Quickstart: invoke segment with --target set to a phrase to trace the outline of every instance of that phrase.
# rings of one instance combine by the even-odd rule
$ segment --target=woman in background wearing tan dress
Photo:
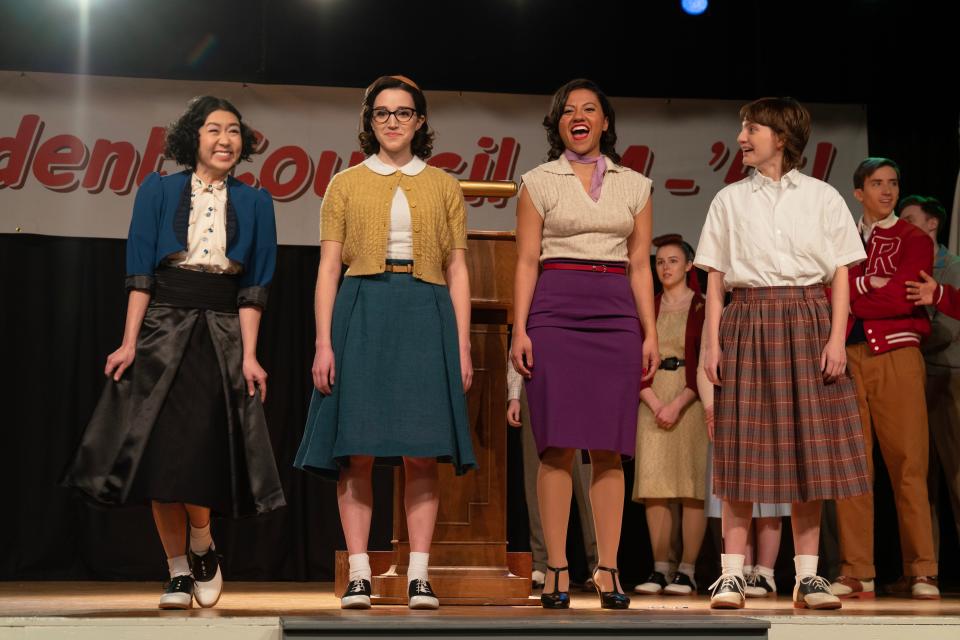
[[[688,286],[695,251],[678,234],[655,237],[657,274],[664,291],[656,297],[657,331],[661,363],[653,379],[642,384],[636,448],[636,466],[633,500],[644,503],[654,559],[654,570],[645,582],[634,588],[637,593],[651,595],[661,594],[682,595],[695,594],[694,567],[705,532],[704,498],[708,440],[703,408],[697,394],[697,366],[705,304],[704,298]],[[682,552],[681,563],[671,579],[669,558],[672,521],[670,502],[680,502],[682,509]]]

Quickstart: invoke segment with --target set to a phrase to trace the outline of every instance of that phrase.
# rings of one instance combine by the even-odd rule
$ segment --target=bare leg
[[[808,555],[817,556],[819,547],[820,518],[822,505],[821,500],[802,503],[793,503],[792,508],[792,528],[796,555]]]
[[[591,451],[592,475],[590,495],[594,516],[598,550],[598,565],[610,568],[617,568],[617,555],[621,533],[625,491],[624,476],[619,453],[610,451]],[[615,585],[609,572],[597,572],[594,577],[602,592],[620,590],[619,582]]]
[[[695,565],[704,537],[707,523],[704,508],[704,501],[700,500],[683,499],[682,504],[682,533],[683,541],[682,562],[691,565]]]
[[[765,517],[757,519],[755,523],[756,531],[756,552],[757,564],[771,569],[775,566],[779,551],[782,531],[782,517]]]
[[[408,458],[404,457],[405,480],[404,503],[411,551],[429,553],[437,517],[439,503],[438,486],[438,466],[435,458]]]
[[[182,503],[164,503],[152,501],[152,509],[156,527],[167,557],[172,558],[186,554],[187,534],[187,512]]]
[[[183,504],[184,507],[187,513],[190,526],[194,528],[200,528],[209,524],[210,520],[210,508],[191,504]]]
[[[371,473],[373,464],[373,456],[351,456],[349,466],[341,468],[337,488],[338,503],[343,531],[349,554],[359,554],[367,551],[372,514],[372,506],[373,502]]]
[[[538,473],[537,493],[545,543],[547,550],[547,562],[549,566],[560,568],[567,566],[566,549],[567,532],[572,493],[572,467],[573,455],[578,452],[572,449],[549,448],[543,452]],[[553,572],[547,570],[546,575],[544,593],[554,593],[555,578]],[[561,572],[559,578],[559,591],[569,590],[569,579],[568,572]]]
[[[672,526],[672,514],[667,499],[645,499],[645,513],[648,526],[654,562],[667,562],[669,558]]]
[[[756,546],[756,532],[755,523],[752,519],[748,529],[746,544],[744,551],[744,565],[752,567],[753,563],[755,546]]]
[[[745,554],[747,547],[747,540],[752,518],[753,503],[747,502],[730,502],[723,500],[722,520],[724,544],[724,552],[728,554]]]

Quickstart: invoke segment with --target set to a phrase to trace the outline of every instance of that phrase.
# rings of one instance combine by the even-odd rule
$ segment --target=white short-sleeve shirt
[[[725,288],[783,286],[808,286],[831,281],[838,267],[852,265],[865,259],[866,255],[852,215],[838,191],[827,183],[805,175],[795,169],[782,176],[781,181],[773,181],[758,172],[721,190],[711,203],[698,245],[695,263],[698,267],[723,271]]]

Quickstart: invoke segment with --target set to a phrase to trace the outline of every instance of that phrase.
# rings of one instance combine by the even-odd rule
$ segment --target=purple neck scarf
[[[592,176],[589,192],[590,197],[596,202],[600,197],[603,179],[607,169],[604,155],[599,155],[595,157],[589,157],[580,155],[568,149],[562,154],[570,162],[575,162],[583,164],[595,164],[596,166]]]

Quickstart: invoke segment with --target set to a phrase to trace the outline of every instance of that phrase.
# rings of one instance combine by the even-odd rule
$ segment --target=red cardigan
[[[701,294],[694,292],[686,322],[684,348],[684,354],[666,354],[660,353],[661,357],[668,356],[675,356],[684,360],[686,387],[697,393],[697,371],[703,325],[705,320],[705,299]],[[659,317],[662,296],[662,292],[655,297],[655,316]],[[653,378],[641,383],[641,389],[650,387]]]

